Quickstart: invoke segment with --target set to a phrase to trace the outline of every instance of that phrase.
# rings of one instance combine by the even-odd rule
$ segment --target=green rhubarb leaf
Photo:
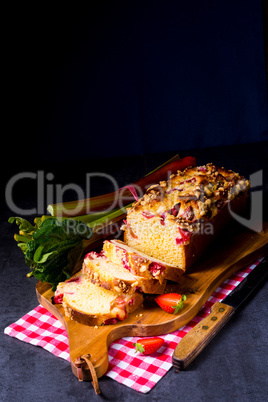
[[[44,247],[45,246],[39,246],[35,251],[33,258],[34,262],[38,263],[41,258]]]
[[[25,254],[25,253],[27,250],[27,244],[25,243],[18,243],[17,245],[21,250],[24,254]]]
[[[20,228],[27,229],[27,233],[31,232],[33,234],[29,237],[17,235],[18,243],[25,256],[25,262],[32,270],[27,276],[34,276],[43,282],[47,282],[53,285],[54,291],[58,283],[63,281],[70,277],[73,272],[75,266],[82,256],[84,248],[83,244],[83,240],[88,239],[92,236],[92,229],[84,223],[77,220],[63,219],[60,223],[56,218],[50,217],[41,222],[39,219],[35,220],[36,226],[28,224],[26,220],[18,218],[10,218],[9,223],[16,222]]]
[[[44,248],[43,246],[39,246],[35,252],[34,255],[34,262],[41,264],[45,263],[48,259],[50,257],[57,252],[55,251],[54,251],[43,254],[43,250]]]
[[[22,231],[28,234],[31,234],[35,232],[36,228],[29,222],[26,219],[18,217],[10,217],[8,220],[9,223],[13,223],[15,222],[18,226],[20,231]]]

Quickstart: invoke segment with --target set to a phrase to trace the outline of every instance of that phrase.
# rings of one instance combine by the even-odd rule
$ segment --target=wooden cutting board
[[[146,297],[143,306],[130,315],[126,320],[113,325],[101,326],[97,328],[80,324],[64,316],[64,311],[61,305],[53,305],[50,298],[54,295],[49,284],[38,282],[36,287],[37,297],[40,304],[57,317],[64,326],[68,333],[71,364],[72,371],[79,379],[92,380],[89,368],[85,363],[79,370],[74,363],[81,355],[91,354],[90,360],[96,371],[97,377],[104,375],[108,368],[108,346],[115,340],[127,336],[154,336],[173,332],[189,322],[200,310],[214,290],[233,274],[268,253],[268,224],[265,223],[263,232],[259,234],[242,228],[234,228],[222,237],[208,249],[201,259],[192,266],[182,278],[180,284],[168,283],[168,291],[177,292],[187,296],[183,309],[176,315],[165,313],[156,303],[153,296]]]

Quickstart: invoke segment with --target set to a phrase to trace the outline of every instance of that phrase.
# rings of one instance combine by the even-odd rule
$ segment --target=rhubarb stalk
[[[132,189],[138,186],[144,193],[150,185],[155,184],[162,180],[167,180],[169,175],[178,171],[176,170],[183,170],[187,167],[196,165],[196,159],[193,157],[186,157],[180,160],[178,154],[159,168],[142,178],[130,186],[125,186],[116,191],[99,196],[86,199],[55,204],[50,204],[47,208],[49,213],[53,216],[74,217],[74,216],[89,215],[93,213],[108,212],[113,208],[122,207],[128,203],[131,198],[134,200],[136,197]],[[124,200],[122,197],[124,192]]]

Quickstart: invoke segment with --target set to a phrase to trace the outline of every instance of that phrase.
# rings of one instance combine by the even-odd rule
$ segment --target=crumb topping
[[[250,188],[250,184],[248,180],[231,170],[227,170],[210,163],[205,165],[196,167],[190,167],[171,175],[168,181],[162,181],[156,185],[152,185],[146,192],[143,197],[133,204],[132,208],[128,209],[128,216],[132,212],[139,212],[143,215],[144,219],[159,219],[162,224],[173,221],[183,228],[191,232],[195,231],[198,226],[198,221],[203,220],[209,220],[215,216],[224,205],[238,195],[246,192]]]

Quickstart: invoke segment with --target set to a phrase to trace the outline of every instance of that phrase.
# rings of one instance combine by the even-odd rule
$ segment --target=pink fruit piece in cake
[[[156,262],[151,262],[148,268],[148,269],[154,277],[156,277],[163,273],[165,269],[165,266],[162,265]]]
[[[143,213],[142,211],[142,214],[145,218],[150,219],[154,217],[155,217],[155,215],[148,211],[144,211]]]

